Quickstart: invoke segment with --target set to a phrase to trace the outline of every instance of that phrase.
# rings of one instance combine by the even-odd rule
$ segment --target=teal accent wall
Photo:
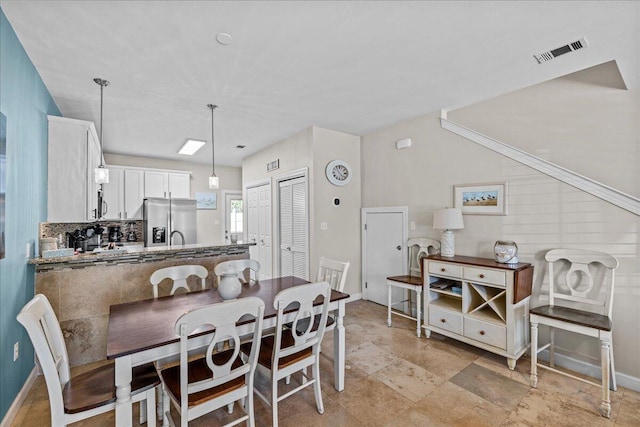
[[[6,116],[7,129],[6,134],[6,209],[5,213],[6,255],[0,262],[0,419],[4,419],[7,412],[34,367],[34,350],[24,328],[15,320],[20,308],[34,296],[34,267],[27,264],[26,246],[29,242],[35,249],[38,238],[38,224],[46,220],[47,198],[47,115],[61,115],[59,110],[4,14],[0,8],[0,112]],[[13,361],[14,342],[19,342],[20,356],[17,361]]]

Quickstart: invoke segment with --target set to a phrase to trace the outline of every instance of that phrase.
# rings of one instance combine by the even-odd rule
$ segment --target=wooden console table
[[[425,289],[424,296],[425,318],[423,328],[428,339],[432,331],[506,357],[510,370],[514,369],[518,358],[525,353],[530,344],[529,335],[529,299],[531,292],[533,272],[533,265],[526,263],[506,264],[498,263],[491,259],[462,256],[447,257],[439,255],[432,255],[423,259],[425,276]]]

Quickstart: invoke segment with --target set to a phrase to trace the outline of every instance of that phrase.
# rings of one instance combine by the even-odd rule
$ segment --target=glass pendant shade
[[[213,175],[209,177],[209,188],[212,189],[218,189],[219,187],[219,178],[215,175]]]
[[[102,165],[94,169],[95,177],[95,183],[98,184],[104,184],[109,183],[109,170]]]

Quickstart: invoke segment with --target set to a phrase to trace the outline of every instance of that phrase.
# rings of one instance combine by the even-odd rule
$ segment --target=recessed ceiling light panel
[[[201,140],[191,139],[187,139],[178,152],[178,154],[187,155],[192,155],[196,152],[203,146],[207,143]]]

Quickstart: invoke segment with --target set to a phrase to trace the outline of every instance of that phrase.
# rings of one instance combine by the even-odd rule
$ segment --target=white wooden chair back
[[[407,241],[409,259],[408,260],[409,274],[418,276],[421,275],[422,258],[434,254],[438,254],[440,251],[440,242],[436,240],[428,238],[412,238]]]
[[[337,261],[323,257],[320,258],[318,273],[316,280],[318,282],[328,282],[333,290],[343,292],[345,286],[348,270],[350,266],[350,262],[343,262]]]
[[[203,307],[190,311],[180,317],[175,324],[175,331],[180,337],[180,371],[181,411],[182,417],[186,417],[188,410],[188,395],[212,388],[230,381],[241,376],[245,376],[245,385],[247,393],[253,393],[253,380],[260,348],[265,303],[257,297],[249,297],[224,302]],[[205,357],[207,365],[212,372],[212,377],[201,381],[192,383],[188,382],[189,342],[189,334],[204,326],[212,326],[216,329],[211,341],[207,347]],[[232,367],[240,352],[240,338],[236,324],[245,314],[255,317],[251,352],[247,361],[237,368]],[[228,343],[233,352],[229,360],[221,365],[216,364],[213,359],[213,355],[219,343]],[[208,401],[208,405],[216,406],[216,398]]]
[[[292,287],[279,292],[274,299],[274,307],[277,311],[276,335],[275,339],[272,369],[277,369],[278,360],[311,347],[314,358],[318,353],[325,330],[331,293],[331,286],[326,282],[319,282]],[[292,323],[291,329],[294,340],[294,345],[281,350],[282,335],[285,330],[284,325]],[[319,295],[323,297],[323,302],[321,308],[321,315],[317,330],[313,331],[315,311],[313,303]],[[293,314],[294,319],[292,321],[284,311],[288,308],[293,308],[298,307]],[[304,327],[298,327],[299,322]]]
[[[187,283],[187,278],[193,275],[200,277],[202,291],[204,290],[206,285],[205,279],[208,277],[208,270],[204,267],[200,265],[179,265],[158,269],[151,275],[150,280],[153,287],[153,292],[154,298],[158,298],[158,284],[165,279],[171,279],[173,283],[170,295],[174,295],[177,290],[182,288],[189,292],[191,291]]]
[[[617,259],[610,254],[594,251],[575,249],[553,249],[546,253],[545,258],[548,263],[549,291],[549,305],[559,305],[581,309],[607,316],[611,319],[615,270],[619,264]]]
[[[239,260],[233,260],[221,262],[214,267],[214,273],[216,276],[219,284],[221,274],[235,274],[244,275],[244,273],[248,268],[249,272],[249,283],[251,280],[256,281],[259,277],[260,265],[258,261],[250,259],[243,259]]]
[[[52,425],[66,425],[64,413],[64,404],[62,392],[63,388],[70,381],[70,372],[68,355],[62,332],[55,314],[47,298],[41,294],[37,294],[31,301],[26,304],[17,316],[17,320],[25,327],[32,342],[42,370],[44,374],[49,396],[52,420]]]

